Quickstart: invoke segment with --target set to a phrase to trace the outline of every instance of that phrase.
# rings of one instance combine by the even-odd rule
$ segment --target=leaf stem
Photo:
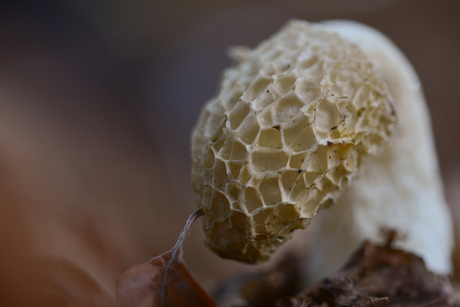
[[[167,282],[169,271],[172,265],[176,260],[178,255],[182,250],[182,246],[189,235],[191,231],[192,226],[197,219],[205,213],[201,209],[190,215],[180,235],[171,252],[171,256],[164,270],[163,281],[162,285],[161,298],[163,302],[167,296]]]

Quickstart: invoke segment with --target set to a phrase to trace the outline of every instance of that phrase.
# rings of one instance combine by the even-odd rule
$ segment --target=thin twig
[[[193,224],[196,220],[196,219],[205,214],[202,210],[198,210],[191,215],[190,215],[178,239],[170,253],[172,254],[164,270],[164,273],[162,287],[161,298],[163,302],[167,296],[168,289],[167,282],[169,272],[172,265],[176,260],[179,253],[182,249],[184,242],[190,233]]]

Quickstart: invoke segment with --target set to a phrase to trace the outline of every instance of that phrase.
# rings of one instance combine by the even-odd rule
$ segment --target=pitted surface
[[[223,257],[252,263],[267,259],[274,250],[289,238],[295,229],[305,228],[320,207],[332,203],[357,172],[366,156],[377,154],[395,129],[396,119],[388,90],[378,78],[371,63],[357,46],[313,24],[292,20],[276,34],[252,50],[245,48],[234,49],[235,66],[225,70],[218,92],[205,106],[192,135],[192,182],[195,189],[198,206],[205,212],[204,225],[207,246]]]

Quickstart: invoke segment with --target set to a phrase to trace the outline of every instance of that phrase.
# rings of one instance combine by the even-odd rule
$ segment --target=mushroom
[[[345,21],[330,21],[316,24],[295,20],[289,22],[278,32],[255,48],[238,47],[231,50],[235,65],[224,71],[218,92],[204,107],[192,134],[192,180],[196,193],[196,202],[204,214],[203,222],[207,246],[222,257],[253,263],[265,260],[299,228],[305,228],[320,208],[331,207],[320,214],[311,248],[311,258],[306,264],[308,274],[313,281],[340,267],[364,239],[380,243],[383,239],[382,228],[394,229],[401,237],[396,246],[422,256],[430,270],[443,274],[450,274],[453,243],[452,223],[443,195],[428,113],[419,81],[412,67],[397,48],[380,33],[361,24]]]

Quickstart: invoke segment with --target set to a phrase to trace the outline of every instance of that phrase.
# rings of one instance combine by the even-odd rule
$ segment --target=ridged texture
[[[205,106],[192,135],[192,179],[198,205],[204,212],[204,228],[206,235],[206,245],[220,256],[252,263],[267,259],[274,250],[289,238],[295,229],[305,228],[320,207],[332,203],[356,173],[367,155],[378,153],[395,129],[396,118],[387,87],[377,78],[373,67],[363,52],[355,45],[315,25],[300,21],[291,21],[276,34],[253,50],[241,47],[233,50],[235,66],[224,71],[218,93]]]

